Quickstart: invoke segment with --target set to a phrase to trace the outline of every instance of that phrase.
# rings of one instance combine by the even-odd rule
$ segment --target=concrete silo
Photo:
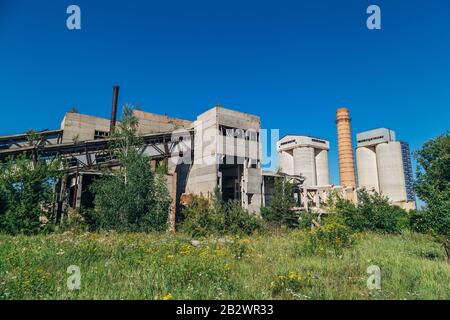
[[[315,151],[313,147],[303,147],[293,148],[294,170],[294,175],[301,175],[305,177],[304,186],[317,186],[316,168],[315,155]]]
[[[395,132],[386,128],[380,128],[357,134],[357,146],[356,153],[358,176],[358,184],[359,188],[364,188],[370,191],[374,190],[389,198],[390,201],[406,209],[415,209],[415,199],[413,187],[411,163],[408,144],[404,142],[395,141]]]
[[[324,149],[315,149],[315,155],[317,178],[316,176],[318,186],[322,186],[329,185],[330,183],[329,171],[328,156],[328,150]]]
[[[395,141],[393,142],[383,143],[376,145],[377,164],[380,189],[382,194],[388,197],[391,201],[396,202],[406,201],[407,198],[406,193],[406,189],[405,178],[403,169],[402,152],[400,142]]]
[[[377,157],[376,152],[374,147],[359,147],[356,151],[357,166],[358,180],[358,185],[370,191],[375,190],[373,191],[379,192],[378,174],[377,163]]]
[[[293,151],[291,150],[287,150],[279,152],[279,164],[280,168],[283,168],[283,172],[287,174],[292,175],[294,174],[294,170]]]
[[[279,161],[281,172],[291,175],[300,175],[305,178],[304,185],[309,187],[326,186],[330,185],[329,171],[328,166],[328,158],[329,142],[326,140],[316,138],[308,136],[294,135],[287,135],[277,142],[277,148],[279,155]]]

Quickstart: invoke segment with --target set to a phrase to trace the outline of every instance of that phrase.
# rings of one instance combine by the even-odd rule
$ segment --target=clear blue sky
[[[350,107],[353,120],[353,133],[377,127],[388,127],[396,130],[398,139],[408,141],[415,150],[425,141],[449,129],[450,111],[450,0],[398,1],[331,0],[289,1],[200,0],[118,1],[76,0],[72,2],[49,0],[30,1],[16,0],[0,0],[0,135],[23,132],[29,129],[58,128],[64,113],[75,105],[80,112],[109,118],[112,84],[121,85],[120,103],[136,103],[144,110],[190,119],[219,102],[224,106],[260,115],[263,128],[279,128],[281,135],[288,133],[309,134],[329,139],[331,143],[330,167],[333,181],[338,182],[335,111],[339,107]],[[80,5],[82,12],[82,31],[69,31],[66,27],[66,7],[71,4]],[[380,5],[382,14],[382,30],[369,31],[366,27],[366,7],[371,4]]]

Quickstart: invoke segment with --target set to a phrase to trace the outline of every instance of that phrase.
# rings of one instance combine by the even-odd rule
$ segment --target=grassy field
[[[304,233],[297,231],[285,233],[255,236],[247,238],[231,238],[232,242],[223,243],[208,238],[199,246],[192,246],[189,237],[181,235],[172,237],[160,234],[117,234],[113,233],[97,234],[55,234],[47,236],[19,237],[0,236],[0,299],[450,299],[450,266],[447,262],[443,248],[427,236],[411,233],[396,235],[360,234],[353,247],[345,249],[341,255],[326,252],[316,255],[308,255],[303,252],[301,244]],[[71,265],[78,265],[81,271],[81,290],[70,291],[67,287],[67,268]],[[381,290],[368,290],[366,284],[369,275],[365,270],[371,265],[378,265],[381,269]]]

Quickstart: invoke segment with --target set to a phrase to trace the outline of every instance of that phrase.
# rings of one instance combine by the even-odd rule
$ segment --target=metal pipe
[[[114,87],[113,85],[113,94],[112,107],[112,111],[110,123],[110,132],[112,132],[116,124],[117,111],[117,107],[119,90],[119,86],[115,85]]]

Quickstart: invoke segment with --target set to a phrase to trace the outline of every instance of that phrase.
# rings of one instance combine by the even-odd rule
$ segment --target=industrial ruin
[[[197,116],[195,120],[181,119],[137,110],[133,113],[139,121],[138,130],[145,144],[144,154],[149,156],[153,167],[163,161],[167,166],[167,185],[173,200],[172,212],[174,217],[184,199],[190,195],[210,196],[218,189],[224,200],[237,199],[249,212],[257,214],[270,198],[275,177],[286,177],[295,183],[297,207],[312,210],[320,210],[331,190],[338,191],[349,200],[356,201],[358,188],[364,188],[371,192],[378,192],[386,196],[395,204],[407,209],[415,209],[415,199],[412,189],[412,174],[408,143],[396,141],[394,131],[384,128],[358,133],[356,149],[357,184],[349,111],[344,108],[338,109],[336,116],[338,143],[340,186],[330,184],[328,156],[330,142],[320,138],[294,134],[286,135],[276,143],[279,157],[279,172],[263,171],[262,164],[261,121],[259,116],[228,109],[217,105]],[[112,168],[120,165],[108,147],[110,134],[116,125],[117,104],[119,89],[116,85],[113,89],[112,118],[108,119],[68,111],[63,118],[59,129],[38,132],[39,141],[30,145],[28,134],[19,134],[0,137],[0,161],[21,154],[26,154],[32,159],[38,156],[46,158],[58,155],[67,161],[68,167],[63,178],[54,184],[54,205],[55,217],[59,220],[67,208],[93,207],[93,196],[88,189],[94,178],[102,174],[102,168]]]

